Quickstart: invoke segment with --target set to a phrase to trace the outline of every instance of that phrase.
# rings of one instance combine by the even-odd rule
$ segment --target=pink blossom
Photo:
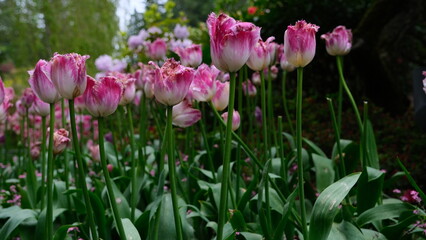
[[[313,24],[307,23],[303,20],[297,21],[295,25],[288,26],[285,32],[284,37],[284,52],[289,63],[290,63],[296,67],[304,67],[311,62],[315,54],[316,46],[315,33],[318,31],[319,27]]]
[[[35,94],[44,102],[49,103],[54,103],[58,102],[61,98],[61,96],[57,90],[51,79],[51,67],[52,63],[44,60],[39,60],[36,65],[34,70],[28,71],[30,77],[28,81]]]
[[[172,116],[173,125],[184,128],[191,126],[197,122],[201,119],[201,111],[197,109],[192,108],[192,107],[189,101],[185,100],[174,106],[173,107]]]
[[[95,117],[105,117],[110,115],[116,111],[122,95],[123,88],[121,83],[117,81],[117,78],[113,76],[101,77],[99,81],[94,80],[91,76],[87,76],[87,88],[83,95],[85,102],[86,107],[89,112]]]
[[[180,59],[182,65],[190,67],[196,67],[200,65],[202,61],[202,56],[201,45],[196,44],[192,44],[192,45],[185,48],[180,47],[176,47],[173,51],[178,55],[179,55]]]
[[[194,80],[192,82],[190,86],[190,90],[194,99],[198,101],[207,102],[212,99],[216,92],[216,79],[220,72],[217,68],[213,66],[209,67],[208,65],[202,63],[195,72],[194,76]]]
[[[216,85],[216,92],[214,96],[211,101],[216,110],[221,111],[225,109],[228,105],[229,99],[229,82],[225,82],[223,83],[217,80],[215,81]]]
[[[161,60],[165,58],[167,53],[167,46],[166,42],[162,39],[161,38],[157,38],[154,42],[148,44],[147,55],[153,60]]]
[[[232,130],[234,131],[238,129],[240,125],[240,116],[238,111],[234,110],[232,116]],[[227,123],[228,116],[228,112],[226,112],[222,114],[222,118],[224,119],[225,123]]]
[[[328,53],[329,54],[333,56],[342,56],[348,54],[351,49],[352,45],[352,33],[350,29],[346,29],[346,27],[340,25],[335,28],[331,33],[328,33],[321,35],[321,39],[324,39],[326,42],[326,49]]]

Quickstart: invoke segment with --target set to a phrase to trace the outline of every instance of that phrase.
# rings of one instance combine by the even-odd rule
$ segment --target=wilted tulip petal
[[[307,23],[303,20],[297,21],[295,25],[288,26],[285,32],[284,37],[284,52],[289,63],[290,63],[296,67],[304,67],[312,61],[314,57],[316,48],[316,44],[315,33],[318,31],[319,27],[313,24]]]
[[[344,26],[338,26],[330,33],[329,33],[321,35],[321,39],[324,39],[326,42],[326,49],[328,53],[329,54],[333,56],[342,56],[347,54],[350,52],[352,45],[352,33],[350,29],[346,29],[346,27]]]
[[[178,104],[174,106],[173,105],[172,121],[173,125],[183,128],[185,128],[191,126],[197,122],[201,119],[201,111],[197,109],[192,108],[192,107],[189,101],[185,100]]]
[[[115,112],[117,108],[121,98],[123,90],[122,84],[116,80],[118,79],[112,76],[102,77],[97,81],[91,77],[87,75],[87,88],[83,96],[85,102],[86,108],[94,117],[105,117]]]

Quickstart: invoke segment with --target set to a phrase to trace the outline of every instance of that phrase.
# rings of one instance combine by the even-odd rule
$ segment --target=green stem
[[[297,157],[298,171],[299,193],[299,197],[301,212],[302,226],[302,230],[303,236],[305,240],[309,240],[308,229],[307,231],[306,212],[305,200],[304,189],[304,175],[303,177],[304,172],[302,156],[302,105],[303,71],[303,67],[299,67],[297,70],[297,90],[296,113],[296,127]]]
[[[343,86],[342,82],[344,82],[344,79],[340,79],[339,83],[338,96],[338,108],[337,123],[338,131],[341,132],[342,126],[342,113],[343,93]],[[344,75],[339,73],[339,78],[342,77]]]
[[[203,119],[200,119],[199,123],[200,125],[202,135],[204,143],[205,148],[208,156],[208,161],[209,167],[212,173],[212,177],[214,182],[216,182],[216,172],[214,166],[214,164],[211,151],[208,140],[205,128]]]
[[[283,179],[285,183],[285,187],[287,188],[287,183],[288,179],[287,175],[288,171],[287,164],[284,152],[283,137],[282,130],[283,132],[282,121],[282,116],[279,116],[278,119],[278,136],[280,152],[281,162],[281,167],[280,172]]]
[[[336,146],[338,151],[339,156],[338,154],[339,163],[342,175],[342,179],[345,175],[346,176],[345,164],[344,159],[341,148],[340,143],[340,135],[339,126],[336,120],[336,118],[334,108],[332,103],[332,99],[328,98],[327,99],[330,111],[332,122],[335,133]]]
[[[146,135],[146,121],[147,117],[146,104],[146,98],[145,94],[142,94],[142,96],[140,104],[140,120],[139,118],[140,123],[139,134],[140,139],[139,156],[138,154],[139,159],[139,163],[141,163],[141,170],[142,178],[145,171],[145,155]]]
[[[370,166],[371,168],[371,163],[369,159],[367,157],[367,136],[366,131],[362,131],[362,138],[360,146],[361,144],[361,161],[363,169],[366,171],[367,166]],[[366,129],[368,121],[368,105],[367,101],[364,101],[363,124],[363,129]]]
[[[80,150],[80,147],[77,134],[76,123],[75,119],[74,100],[69,100],[69,105],[70,117],[72,137],[72,143],[75,153],[77,161],[77,165],[78,165],[77,169],[80,180],[79,179],[80,186],[82,190],[85,203],[86,207],[86,210],[88,218],[89,226],[91,230],[91,234],[92,239],[98,239],[96,227],[94,219],[92,206],[90,200],[88,191],[85,179],[85,175],[83,161]],[[53,116],[55,115],[50,115]]]
[[[44,209],[45,205],[45,200],[44,193],[46,185],[45,183],[46,173],[46,127],[47,129],[46,122],[46,116],[43,116],[42,119],[42,127],[41,125],[42,132],[41,155],[41,175],[42,173],[41,182],[41,187],[42,191],[41,198],[41,209]]]
[[[272,98],[273,94],[272,87],[272,82],[271,71],[272,70],[268,69],[268,81],[267,100],[268,107],[267,111],[269,124],[269,130],[272,136],[271,141],[270,140],[271,147],[276,145],[278,141],[277,140],[276,130],[274,118],[273,105]]]
[[[53,154],[53,138],[54,134],[55,108],[55,104],[50,102],[50,108],[49,141],[48,151],[47,174],[47,181],[46,185],[47,189],[47,199],[46,222],[46,233],[45,237],[49,240],[53,239],[53,163],[54,159]],[[44,178],[44,174],[43,176],[42,178]],[[43,127],[46,128],[46,126]]]
[[[268,154],[268,142],[267,127],[266,104],[266,97],[265,82],[263,70],[260,74],[261,78],[261,98],[262,122],[262,126],[264,143],[264,155],[265,159],[263,159],[266,163],[266,159],[271,156],[270,151]]]
[[[286,83],[287,77],[287,71],[283,71],[282,78],[282,95],[283,105],[286,117],[287,120],[289,125],[292,136],[295,136],[295,131],[292,123],[290,114],[289,113],[287,101]]]
[[[134,157],[134,154],[136,150],[135,143],[134,133],[133,122],[132,110],[130,105],[128,105],[127,108],[127,112],[128,120],[130,135],[130,143],[131,151],[130,155],[131,167],[131,189],[132,187],[131,196],[131,221],[134,222],[135,220],[135,213],[137,198],[137,162]]]
[[[235,198],[235,202],[239,202],[240,196],[240,190],[239,190],[241,174],[241,152],[240,145],[239,142],[236,151],[236,159],[235,161],[236,169],[235,190],[235,194],[236,194]],[[243,100],[243,93],[242,84],[244,80],[244,68],[246,68],[246,64],[239,72],[238,90],[238,96],[237,94],[238,102],[238,110],[240,114],[240,122],[243,123],[243,109],[242,104]],[[239,136],[242,136],[242,123],[241,125],[238,129],[237,132]]]
[[[98,120],[99,143],[101,163],[106,185],[110,204],[113,211],[114,220],[119,232],[121,239],[127,239],[125,234],[124,229],[119,213],[115,196],[112,185],[112,180],[111,180],[107,166],[107,163],[105,154],[104,139],[104,135],[103,133],[104,129],[105,121],[103,117],[99,117]]]
[[[183,236],[181,220],[178,207],[177,189],[176,182],[176,170],[174,154],[173,135],[172,117],[173,111],[173,106],[167,106],[167,128],[168,128],[167,132],[168,154],[169,176],[172,198],[172,202],[174,217],[175,226],[177,238],[179,240],[183,240]]]
[[[226,127],[225,144],[224,157],[222,178],[221,185],[220,203],[217,233],[217,239],[220,240],[223,238],[223,228],[225,223],[227,212],[226,206],[227,206],[228,181],[230,173],[231,144],[232,138],[232,123],[235,97],[236,79],[235,80],[236,75],[234,71],[233,73],[230,73],[230,89],[229,96],[228,113],[228,117]]]

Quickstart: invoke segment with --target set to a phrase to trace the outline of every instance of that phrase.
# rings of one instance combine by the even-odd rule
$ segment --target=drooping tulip
[[[181,102],[173,107],[172,117],[172,121],[173,125],[183,128],[185,128],[191,126],[197,122],[201,119],[201,111],[197,109],[192,108],[191,102],[185,99]]]
[[[234,110],[233,112],[232,119],[232,131],[234,131],[238,129],[240,125],[240,116],[238,112],[239,111]],[[227,122],[228,116],[228,112],[226,112],[221,115],[225,123]]]
[[[260,37],[260,28],[251,23],[237,21],[231,17],[223,13],[218,16],[214,13],[211,13],[208,18],[207,22],[210,38],[210,45],[212,62],[219,70],[226,72],[236,72],[246,63],[254,46]]]
[[[176,105],[182,101],[186,95],[193,79],[194,75],[194,69],[183,66],[173,59],[168,59],[161,68],[156,65],[152,62],[149,63],[155,67],[154,84],[154,95],[157,101],[165,105],[170,106]]]
[[[330,55],[335,56],[342,56],[347,54],[350,52],[352,45],[352,33],[350,29],[346,29],[346,27],[341,25],[334,28],[334,30],[330,33],[328,33],[321,35],[321,39],[324,39],[326,42],[326,50]]]
[[[295,66],[288,62],[286,57],[284,53],[284,45],[280,45],[278,51],[278,60],[280,64],[281,69],[282,69],[288,72],[291,72],[295,70]]]
[[[57,90],[51,79],[51,67],[52,63],[41,59],[37,63],[34,70],[28,72],[30,76],[28,81],[30,85],[34,92],[37,96],[39,98],[46,103],[54,103],[58,102],[61,98],[61,96]]]
[[[253,70],[256,71],[260,71],[266,68],[270,65],[271,59],[271,54],[272,50],[270,49],[274,48],[274,46],[270,45],[275,38],[274,37],[270,37],[265,42],[261,39],[259,39],[257,43],[255,45],[246,64]]]
[[[3,82],[0,76],[0,103],[1,105],[4,101],[5,95],[5,91]]]
[[[53,141],[53,153],[56,155],[62,153],[68,145],[70,141],[69,134],[70,133],[66,130],[62,128],[60,129],[59,129],[54,132]]]
[[[185,48],[179,47],[175,48],[174,51],[178,56],[179,54],[180,60],[182,65],[190,67],[196,67],[200,65],[202,61],[202,56],[201,45],[197,44],[192,44],[192,45]]]
[[[225,109],[228,105],[229,101],[229,93],[230,87],[229,82],[225,82],[223,83],[218,80],[215,81],[216,85],[216,92],[213,98],[212,99],[212,103],[216,110],[221,111]]]
[[[207,64],[202,64],[195,72],[193,81],[191,84],[190,88],[192,95],[192,97],[198,101],[206,102],[210,101],[213,97],[216,91],[216,79],[220,72],[216,67],[212,66],[210,68]]]
[[[147,55],[153,60],[162,60],[166,57],[167,51],[167,45],[165,41],[161,38],[157,38],[154,42],[148,44]]]
[[[289,63],[290,63],[296,67],[304,67],[312,61],[314,57],[316,48],[316,44],[315,33],[318,31],[319,27],[313,24],[307,23],[303,20],[295,22],[297,24],[288,26],[285,32],[284,37],[284,52]]]
[[[87,83],[86,74],[86,60],[90,57],[86,55],[82,56],[76,53],[71,53],[62,55],[56,53],[52,59],[51,72],[51,79],[56,88],[61,96],[67,99],[71,100],[83,94],[85,91]]]
[[[83,97],[85,102],[86,108],[94,117],[105,117],[110,115],[115,112],[117,108],[121,98],[123,90],[122,84],[118,81],[116,77],[110,76],[102,77],[97,81],[91,77],[87,75],[87,87],[84,93]]]

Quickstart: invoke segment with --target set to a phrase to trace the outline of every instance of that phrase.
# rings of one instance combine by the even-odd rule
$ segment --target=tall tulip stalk
[[[301,211],[302,231],[304,239],[308,240],[309,235],[308,235],[306,215],[306,211],[304,191],[304,171],[302,157],[302,97],[303,75],[303,68],[313,60],[315,54],[316,44],[315,33],[318,31],[319,27],[313,24],[307,23],[303,20],[295,22],[297,24],[288,26],[284,36],[284,53],[288,61],[297,68],[297,86],[296,109],[296,136],[298,176],[299,198]]]
[[[260,29],[251,23],[245,22],[239,22],[225,14],[216,15],[215,13],[211,13],[208,18],[207,22],[210,38],[210,45],[212,62],[219,70],[230,73],[230,85],[227,126],[226,125],[225,145],[222,180],[220,199],[219,214],[217,232],[217,239],[222,239],[223,235],[223,227],[225,223],[228,187],[230,169],[232,126],[236,81],[236,72],[247,62],[254,47],[260,37]]]

